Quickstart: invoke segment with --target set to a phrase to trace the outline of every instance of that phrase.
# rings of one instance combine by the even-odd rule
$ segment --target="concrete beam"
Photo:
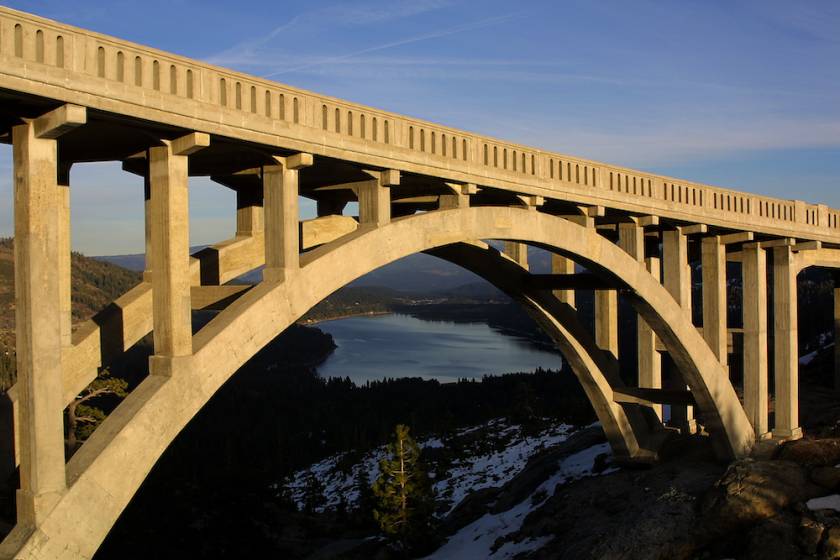
[[[221,286],[191,286],[191,297],[192,309],[201,310],[222,310],[226,308],[240,297],[253,288],[253,285],[225,285]]]
[[[545,290],[559,290],[563,291],[568,290],[582,289],[605,290],[618,290],[622,287],[619,283],[605,279],[592,273],[583,273],[559,274],[530,274],[525,277],[525,283],[529,288]]]
[[[680,226],[675,229],[681,232],[682,235],[689,236],[687,235],[703,234],[708,232],[708,228],[707,224],[691,224],[693,225]]]
[[[173,155],[180,156],[188,156],[210,145],[210,138],[209,134],[198,132],[193,132],[171,141],[171,151]]]
[[[300,228],[301,250],[307,250],[328,243],[355,231],[360,226],[354,218],[349,216],[330,215],[300,222]]]
[[[745,231],[743,232],[739,232],[717,236],[718,242],[723,245],[741,243],[753,241],[754,233],[749,231]]]
[[[613,397],[615,402],[625,404],[637,404],[650,406],[666,404],[673,405],[692,406],[696,404],[695,399],[689,390],[668,390],[653,388],[623,387],[623,388],[613,388]]]
[[[34,130],[34,137],[41,139],[55,139],[67,132],[76,128],[86,123],[86,108],[78,105],[66,104],[33,120]]]
[[[822,241],[808,241],[806,242],[799,242],[794,245],[792,250],[795,252],[818,250],[822,248]]]

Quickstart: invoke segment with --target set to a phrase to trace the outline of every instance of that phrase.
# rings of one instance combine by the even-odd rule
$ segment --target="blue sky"
[[[6,1],[8,6],[297,86],[402,113],[543,148],[713,184],[785,198],[795,198],[840,207],[840,1],[577,1],[531,2],[443,0],[325,2],[220,2],[167,0],[97,2],[48,0],[28,2]],[[72,197],[74,248],[89,254],[136,252],[143,249],[141,183],[114,165],[86,165],[74,167]],[[197,179],[191,192],[192,244],[206,243],[229,237],[234,225],[233,196],[228,190]],[[3,145],[0,156],[0,235],[11,234],[11,150]],[[108,236],[102,236],[102,221],[108,223]]]

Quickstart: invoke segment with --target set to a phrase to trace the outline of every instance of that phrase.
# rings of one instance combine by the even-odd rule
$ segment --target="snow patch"
[[[808,500],[806,504],[809,509],[813,511],[827,509],[832,509],[836,511],[840,511],[840,495],[836,494],[830,495]]]
[[[495,560],[509,559],[521,553],[536,550],[548,543],[552,538],[527,539],[519,542],[509,541],[494,551],[493,546],[498,539],[513,534],[521,528],[525,518],[529,513],[543,504],[554,492],[558,485],[589,476],[607,474],[619,469],[611,467],[599,473],[593,473],[595,460],[598,456],[611,453],[608,444],[604,443],[590,447],[567,457],[559,463],[557,472],[542,484],[524,500],[507,511],[496,514],[487,514],[458,531],[439,549],[423,560],[454,560],[464,558],[485,558]],[[533,503],[536,496],[543,497],[538,503]]]

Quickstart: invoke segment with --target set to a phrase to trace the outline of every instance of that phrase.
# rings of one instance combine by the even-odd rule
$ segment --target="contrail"
[[[311,63],[288,69],[274,72],[263,75],[262,77],[267,78],[279,75],[298,71],[321,65],[335,63],[365,54],[408,44],[455,34],[461,32],[468,31],[497,24],[517,16],[517,12],[516,13],[498,16],[460,25],[442,30],[428,33],[364,49],[343,55],[327,58],[320,61]]]

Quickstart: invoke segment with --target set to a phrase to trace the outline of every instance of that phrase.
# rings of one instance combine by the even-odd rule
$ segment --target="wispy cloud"
[[[307,64],[266,74],[262,77],[270,77],[305,70],[317,66],[328,64],[333,64],[374,52],[382,51],[401,46],[443,37],[496,25],[516,17],[517,14],[506,14],[463,24],[432,32],[422,34],[362,49],[341,55],[324,58]]]
[[[279,37],[294,30],[308,29],[312,30],[376,25],[416,16],[443,9],[452,5],[454,0],[403,0],[389,2],[342,4],[337,4],[300,13],[262,36],[239,43],[206,58],[209,63],[234,66],[257,66],[271,62],[271,52],[266,52],[266,47]]]

